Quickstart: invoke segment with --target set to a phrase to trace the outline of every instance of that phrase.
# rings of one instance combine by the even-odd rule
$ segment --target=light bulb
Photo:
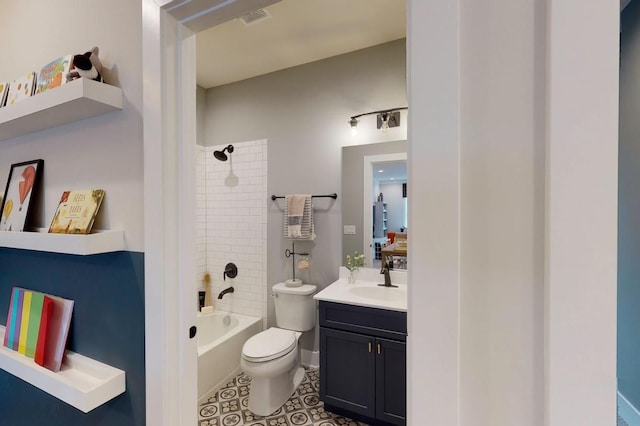
[[[355,118],[351,118],[351,119],[349,122],[349,123],[351,127],[351,131],[352,135],[356,135],[357,134],[357,130],[358,120]]]

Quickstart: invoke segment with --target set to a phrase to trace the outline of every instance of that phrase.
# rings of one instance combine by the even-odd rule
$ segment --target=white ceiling
[[[248,26],[237,19],[221,24],[197,34],[197,83],[205,89],[249,78],[279,70],[319,60],[406,37],[406,0],[283,0],[265,8],[272,17]]]
[[[373,166],[372,175],[374,183],[384,183],[401,182],[403,183],[407,181],[407,163],[405,159],[401,161],[374,163]]]

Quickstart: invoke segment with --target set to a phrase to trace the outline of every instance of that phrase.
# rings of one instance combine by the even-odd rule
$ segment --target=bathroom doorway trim
[[[601,419],[615,419],[615,241],[617,164],[612,156],[617,149],[617,40],[620,14],[614,2],[600,1],[585,7],[582,0],[548,0],[545,30],[548,38],[546,76],[547,102],[544,109],[547,122],[546,150],[545,315],[545,343],[541,356],[545,356],[545,426],[553,426],[590,419],[586,424],[607,424]],[[190,309],[190,294],[195,295],[195,270],[190,256],[195,248],[193,222],[190,217],[194,201],[190,182],[193,151],[191,141],[195,144],[195,119],[183,119],[195,110],[195,38],[187,26],[203,16],[222,15],[242,5],[262,7],[260,0],[194,0],[188,1],[142,0],[144,185],[145,209],[145,306],[146,424],[158,426],[192,426],[197,420],[195,340],[188,338],[188,327],[195,322],[195,309]],[[411,192],[410,221],[418,219],[428,205],[426,197],[435,193],[437,183],[447,184],[446,210],[437,217],[454,226],[439,234],[445,238],[429,243],[428,231],[438,230],[439,224],[411,225],[410,254],[420,252],[420,264],[439,266],[440,278],[427,270],[426,280],[417,267],[409,270],[409,336],[408,417],[429,424],[461,425],[460,388],[460,301],[460,245],[464,240],[460,228],[460,142],[465,135],[460,104],[464,101],[463,80],[462,57],[463,25],[474,25],[474,21],[461,19],[467,5],[461,0],[433,1],[407,0],[409,108],[409,178],[416,183],[431,175],[445,179],[423,189],[422,199],[414,184]],[[181,4],[189,7],[188,17],[174,17]],[[443,148],[447,158],[434,158],[438,148]],[[439,125],[430,114],[447,120]],[[410,309],[417,299],[423,309]],[[588,322],[575,323],[574,318],[586,318]],[[436,74],[442,79],[429,81]]]

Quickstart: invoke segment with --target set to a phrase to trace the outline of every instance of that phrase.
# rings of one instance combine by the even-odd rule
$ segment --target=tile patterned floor
[[[285,405],[270,416],[263,417],[255,415],[247,409],[249,391],[251,379],[242,372],[221,390],[208,397],[199,407],[199,421],[198,426],[239,426],[243,425],[252,426],[366,426],[366,424],[333,414],[324,410],[323,404],[319,399],[319,373],[317,369],[309,369],[299,387]]]

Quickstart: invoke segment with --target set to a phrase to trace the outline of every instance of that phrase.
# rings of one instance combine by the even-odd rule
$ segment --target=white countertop
[[[379,272],[374,271],[361,270],[355,283],[352,284],[348,283],[346,268],[341,267],[339,279],[315,295],[313,299],[324,301],[399,311],[407,312],[407,297],[406,274],[405,272],[393,274],[391,282],[399,287],[395,288],[388,288],[377,285],[384,282],[384,278]]]

